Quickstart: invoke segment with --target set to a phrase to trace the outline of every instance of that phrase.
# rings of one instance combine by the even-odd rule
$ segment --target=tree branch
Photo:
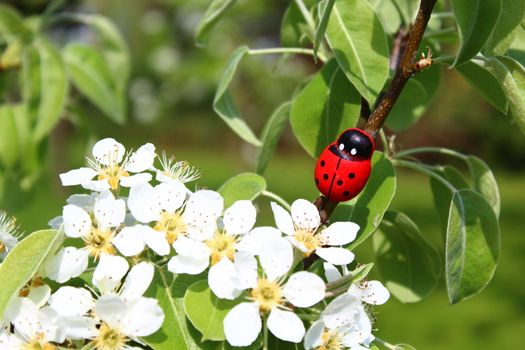
[[[374,139],[377,134],[384,123],[407,82],[410,77],[417,72],[425,68],[431,63],[431,59],[423,56],[422,59],[416,62],[415,57],[432,12],[434,6],[437,0],[421,0],[420,6],[417,14],[415,22],[410,31],[405,50],[395,73],[394,77],[380,102],[372,113],[365,127],[365,131],[369,133]]]

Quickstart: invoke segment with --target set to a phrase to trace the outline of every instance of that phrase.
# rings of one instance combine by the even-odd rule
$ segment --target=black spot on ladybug
[[[337,185],[341,186],[342,184],[343,186],[343,181],[342,180],[338,180],[337,183]]]
[[[355,177],[355,173],[349,173],[348,177],[351,179],[353,179]]]
[[[325,166],[325,162],[323,159],[320,163],[321,167],[324,167]]]
[[[315,181],[316,184],[319,184],[319,179],[316,178]]]
[[[328,180],[329,177],[328,174],[324,174],[323,177],[324,180]]]
[[[344,191],[343,194],[346,198],[347,197],[351,194],[347,191]]]

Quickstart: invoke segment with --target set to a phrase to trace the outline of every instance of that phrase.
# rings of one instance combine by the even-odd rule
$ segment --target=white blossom
[[[20,234],[18,227],[17,227],[15,218],[10,217],[4,212],[0,210],[0,263],[14,247],[18,242],[18,238]]]

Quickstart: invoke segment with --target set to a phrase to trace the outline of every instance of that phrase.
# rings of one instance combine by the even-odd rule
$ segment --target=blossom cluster
[[[126,152],[123,145],[109,137],[95,144],[87,166],[59,175],[64,186],[79,185],[92,193],[70,195],[61,216],[50,221],[52,227],[63,230],[67,238],[61,248],[48,259],[41,270],[8,306],[0,330],[0,349],[54,349],[60,343],[73,348],[86,344],[96,350],[116,350],[146,346],[143,338],[158,331],[163,324],[165,315],[160,303],[147,292],[158,269],[165,269],[173,274],[204,275],[210,289],[217,298],[237,301],[223,320],[224,336],[232,346],[247,346],[254,343],[264,329],[283,341],[304,344],[305,349],[366,349],[373,340],[370,306],[385,303],[390,294],[379,281],[357,280],[347,266],[355,260],[354,254],[343,247],[356,238],[360,226],[351,222],[322,223],[317,208],[308,200],[298,199],[289,206],[285,203],[271,203],[275,226],[256,226],[257,208],[251,200],[238,200],[226,208],[222,197],[218,192],[207,189],[190,190],[185,184],[198,178],[198,172],[186,163],[165,156],[157,157],[154,145],[147,143],[133,152]],[[301,261],[315,254],[323,263],[324,273],[301,270]],[[16,242],[6,238],[5,230],[0,229],[0,243],[6,254]],[[313,318],[307,331],[304,324]]]

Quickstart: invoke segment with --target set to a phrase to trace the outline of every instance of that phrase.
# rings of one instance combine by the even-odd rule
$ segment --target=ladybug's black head
[[[365,160],[370,158],[374,150],[374,145],[373,141],[370,136],[360,129],[352,128],[344,131],[340,136],[336,142],[336,146],[339,154],[341,154],[345,159],[360,160]]]

